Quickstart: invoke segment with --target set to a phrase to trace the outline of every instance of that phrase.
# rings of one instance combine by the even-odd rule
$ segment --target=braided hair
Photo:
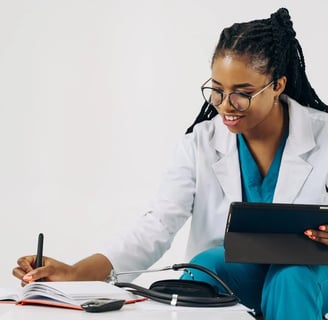
[[[236,23],[222,31],[212,59],[212,65],[217,57],[223,56],[227,53],[230,53],[242,56],[247,56],[252,67],[258,72],[262,74],[272,74],[272,78],[274,85],[276,89],[278,79],[283,76],[287,76],[287,82],[284,93],[304,106],[328,112],[328,106],[320,100],[315,91],[308,80],[305,70],[305,63],[302,49],[297,39],[288,10],[284,8],[280,8],[267,19],[258,20],[242,23]],[[200,112],[191,126],[187,129],[186,133],[190,133],[195,125],[205,120],[209,120],[215,116],[217,112],[213,106],[205,102],[202,107]]]

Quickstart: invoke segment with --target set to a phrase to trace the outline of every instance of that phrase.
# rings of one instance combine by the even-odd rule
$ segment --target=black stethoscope
[[[138,295],[148,298],[152,300],[174,306],[197,307],[220,307],[231,306],[239,303],[239,299],[234,294],[227,284],[212,271],[202,266],[188,263],[181,263],[159,269],[120,272],[116,273],[113,269],[109,278],[109,282],[121,288],[125,288],[132,293]],[[209,284],[204,282],[192,280],[181,280],[177,279],[171,280],[163,280],[154,282],[148,289],[133,283],[123,282],[118,282],[118,276],[126,274],[154,272],[170,270],[178,271],[182,269],[185,271],[191,273],[187,268],[199,270],[207,274],[217,281],[226,291],[217,293],[217,290]]]

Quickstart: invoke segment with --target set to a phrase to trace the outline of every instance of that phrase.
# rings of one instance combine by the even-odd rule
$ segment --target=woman
[[[327,114],[316,110],[327,110],[327,106],[318,98],[308,81],[305,72],[305,64],[301,48],[296,38],[287,9],[281,9],[269,19],[240,24],[235,24],[223,31],[213,57],[211,78],[202,88],[205,98],[214,106],[221,117],[223,125],[231,132],[222,133],[221,149],[230,155],[231,165],[239,163],[240,167],[236,174],[231,173],[230,180],[241,174],[242,196],[243,201],[258,202],[282,202],[327,203],[327,166],[328,154],[325,150],[315,151],[316,148],[327,148]],[[243,303],[255,309],[258,314],[262,311],[265,319],[320,319],[328,310],[328,266],[292,266],[228,263],[224,263],[224,250],[221,245],[198,254],[191,262],[202,265],[214,271],[228,284]],[[304,234],[313,240],[328,244],[327,226],[323,225],[317,230],[307,230]],[[194,279],[215,283],[200,271],[192,270]],[[190,273],[186,273],[182,278],[191,279]],[[240,190],[238,181],[234,189]],[[237,138],[229,133],[237,134]],[[229,136],[234,142],[228,141]]]
[[[187,257],[205,251],[192,260],[216,271],[234,291],[244,304],[255,309],[257,313],[263,312],[266,319],[294,319],[299,312],[302,319],[319,319],[328,309],[328,289],[324,279],[328,279],[328,267],[322,266],[313,267],[301,266],[291,267],[224,263],[222,245],[228,208],[232,201],[286,202],[293,203],[328,203],[327,185],[328,173],[328,121],[327,106],[318,97],[307,80],[302,50],[296,38],[288,11],[281,8],[268,19],[236,24],[223,30],[212,60],[212,76],[201,88],[206,101],[195,122],[189,129],[179,145],[173,162],[163,180],[159,194],[151,210],[142,217],[138,225],[116,239],[111,241],[106,249],[71,266],[50,258],[44,258],[44,267],[33,269],[35,256],[26,256],[19,259],[13,274],[25,283],[42,278],[49,281],[62,280],[104,280],[113,268],[119,271],[144,269],[154,263],[169,247],[176,233],[188,218],[192,216],[190,233],[187,248]],[[328,244],[327,226],[322,226],[317,230],[308,230],[307,235],[312,240]],[[195,279],[207,279],[194,271]]]

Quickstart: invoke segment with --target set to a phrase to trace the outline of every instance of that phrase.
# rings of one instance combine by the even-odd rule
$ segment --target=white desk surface
[[[99,313],[88,313],[84,311],[75,310],[42,306],[20,305],[0,303],[0,320],[56,320],[60,319],[79,320],[95,320],[100,319],[123,320],[198,320],[202,318],[208,320],[255,320],[243,307],[238,306],[219,308],[199,308],[173,307],[155,302],[147,301],[123,306],[122,310]]]

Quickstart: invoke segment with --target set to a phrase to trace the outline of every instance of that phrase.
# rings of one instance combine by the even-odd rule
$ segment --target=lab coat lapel
[[[309,117],[307,114],[308,110],[304,107],[297,106],[294,101],[290,100],[289,103],[289,112],[290,122],[289,133],[282,159],[273,201],[276,202],[290,203],[294,202],[297,195],[304,184],[308,176],[312,170],[312,165],[307,162],[307,153],[315,147],[315,141]]]
[[[229,202],[237,201],[241,201],[242,199],[241,185],[240,170],[238,153],[236,141],[236,135],[232,133],[220,122],[221,119],[218,115],[216,125],[216,129],[213,138],[211,142],[213,146],[217,151],[218,157],[218,161],[212,164],[212,167],[217,178]]]
[[[310,119],[309,120],[308,109],[299,105],[291,99],[288,99],[290,124],[288,137],[283,154],[276,187],[274,195],[273,202],[293,203],[312,169],[312,165],[307,162],[307,153],[316,147],[315,141]],[[211,143],[218,153],[218,160],[212,166],[216,176],[225,194],[230,202],[242,200],[241,182],[239,160],[236,139],[236,135],[232,133],[223,125],[219,116],[217,116],[216,127]]]
[[[293,203],[297,195],[304,184],[306,180],[312,169],[311,165],[299,157],[290,155],[286,155],[281,165],[279,176],[276,187],[273,202],[288,203]]]

